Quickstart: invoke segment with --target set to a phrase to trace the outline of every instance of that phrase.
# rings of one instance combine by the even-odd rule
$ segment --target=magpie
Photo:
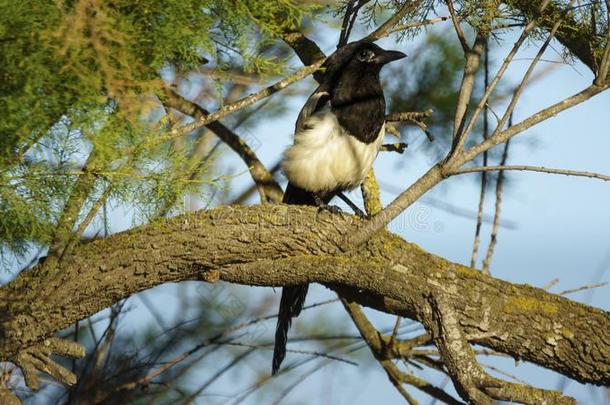
[[[353,189],[361,183],[371,168],[382,143],[385,132],[385,101],[380,79],[380,70],[386,63],[406,57],[402,52],[385,50],[370,41],[358,41],[344,46],[331,55],[322,66],[324,72],[319,86],[308,99],[300,112],[296,124],[293,144],[284,153],[281,166],[289,181],[283,199],[283,204],[310,205],[333,210],[328,204],[335,195],[345,199],[341,192]],[[309,286],[308,284],[283,287],[276,330],[272,369],[272,374],[276,374],[285,356],[288,331],[293,317],[300,315]]]

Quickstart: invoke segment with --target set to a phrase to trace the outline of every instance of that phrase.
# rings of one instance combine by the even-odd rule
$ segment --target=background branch
[[[236,153],[244,162],[247,166],[251,176],[258,190],[263,203],[278,203],[282,201],[283,191],[273,176],[265,167],[248,144],[236,134],[224,125],[218,121],[208,123],[207,127]],[[164,104],[196,119],[204,119],[210,114],[205,109],[194,103],[186,99],[171,89],[165,88],[163,100]]]

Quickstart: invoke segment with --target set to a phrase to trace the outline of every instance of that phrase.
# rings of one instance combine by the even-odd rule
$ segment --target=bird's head
[[[402,52],[391,50],[385,50],[373,43],[368,42],[364,42],[356,48],[354,53],[348,63],[359,65],[363,68],[377,69],[390,62],[401,59],[408,56]]]
[[[364,41],[357,41],[349,44],[341,48],[328,58],[326,62],[323,66],[325,69],[325,78],[332,81],[337,79],[337,76],[347,74],[358,76],[368,73],[378,74],[382,67],[388,63],[408,56],[401,51],[385,50],[372,42]]]

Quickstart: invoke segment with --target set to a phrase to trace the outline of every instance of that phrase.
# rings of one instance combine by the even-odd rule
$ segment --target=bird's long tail
[[[272,374],[275,375],[277,373],[286,353],[287,334],[292,322],[292,318],[299,315],[303,307],[308,289],[308,284],[302,285],[283,287],[275,336],[275,342],[272,366]]]
[[[272,366],[272,374],[276,374],[286,354],[287,334],[292,322],[292,318],[297,317],[300,313],[303,307],[308,289],[308,284],[303,285],[289,286],[282,288],[282,292],[275,337],[275,342]],[[306,191],[288,182],[286,190],[284,194],[283,203],[298,205],[317,205],[313,193]]]

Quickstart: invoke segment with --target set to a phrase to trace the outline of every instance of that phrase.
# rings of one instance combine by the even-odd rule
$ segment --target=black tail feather
[[[282,293],[275,336],[275,342],[272,366],[272,374],[275,375],[278,371],[281,364],[285,357],[287,340],[287,334],[292,322],[292,318],[298,316],[303,308],[308,288],[308,284],[294,286],[284,287]]]
[[[303,307],[308,289],[308,284],[294,286],[284,287],[282,292],[275,337],[275,342],[272,366],[272,374],[276,374],[286,354],[287,334],[292,322],[292,318],[299,315]],[[283,203],[297,205],[309,205],[316,206],[316,199],[314,193],[307,191],[296,186],[289,182],[283,197]],[[333,195],[323,196],[323,200],[329,200]]]

